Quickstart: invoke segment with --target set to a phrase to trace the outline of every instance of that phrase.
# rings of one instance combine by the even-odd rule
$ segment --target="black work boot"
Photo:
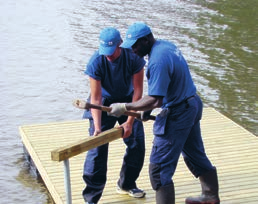
[[[173,183],[165,186],[161,186],[156,192],[156,204],[175,204],[175,198],[174,185]]]
[[[185,203],[188,204],[220,204],[220,201],[218,193],[219,189],[218,182],[217,173],[216,169],[215,169],[208,172],[203,175],[199,176],[199,179],[201,184],[202,190],[202,194],[198,197],[190,197],[186,198]]]

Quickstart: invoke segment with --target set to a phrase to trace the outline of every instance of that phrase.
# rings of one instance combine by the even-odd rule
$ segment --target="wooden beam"
[[[96,136],[88,136],[88,137],[84,139],[68,145],[57,149],[52,151],[51,153],[51,157],[53,161],[62,161],[70,158],[84,152],[102,145],[108,143],[117,139],[122,138],[123,130],[122,128],[113,128],[111,129],[103,132]]]

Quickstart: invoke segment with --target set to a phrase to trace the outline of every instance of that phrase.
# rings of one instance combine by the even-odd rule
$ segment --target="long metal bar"
[[[65,159],[67,160],[64,160],[64,180],[65,184],[66,200],[66,204],[72,204],[71,186],[70,179],[70,174],[69,159]]]

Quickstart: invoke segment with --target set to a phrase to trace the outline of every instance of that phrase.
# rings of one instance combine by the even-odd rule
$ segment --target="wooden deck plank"
[[[254,204],[258,203],[258,138],[243,128],[215,110],[211,108],[205,108],[201,124],[202,128],[203,139],[205,146],[206,152],[213,164],[217,167],[220,187],[221,204]],[[63,162],[56,162],[51,160],[51,151],[55,149],[82,139],[88,135],[88,121],[84,120],[78,121],[67,121],[42,124],[25,125],[20,127],[21,139],[33,160],[39,172],[56,204],[65,204],[65,198]],[[116,193],[116,184],[121,166],[125,148],[122,140],[120,139],[110,143],[108,165],[108,174],[107,183],[101,199],[99,203],[104,204],[108,203],[115,204],[121,203],[132,204],[155,204],[155,194],[151,187],[149,180],[148,171],[149,156],[152,144],[153,135],[152,134],[152,121],[144,123],[146,136],[146,156],[143,170],[137,182],[138,187],[144,189],[147,193],[145,198],[139,199],[135,199],[125,195],[120,195]],[[176,204],[183,204],[186,196],[193,195],[198,195],[200,192],[200,185],[197,178],[195,179],[184,164],[182,157],[180,157],[179,163],[173,179],[175,184],[176,200]],[[82,171],[86,152],[70,159],[71,184],[73,204],[84,203],[81,194],[84,184],[82,178]]]

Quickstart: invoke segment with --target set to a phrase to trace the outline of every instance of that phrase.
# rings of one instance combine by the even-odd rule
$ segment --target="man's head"
[[[146,23],[141,22],[137,22],[128,27],[128,29],[126,33],[126,38],[124,42],[122,43],[121,47],[126,48],[132,48],[135,53],[141,57],[145,56],[145,55],[149,54],[150,51],[155,40],[152,34],[150,27],[145,24]]]
[[[102,55],[109,56],[113,55],[116,49],[120,44],[122,40],[121,39],[120,32],[116,29],[112,27],[106,27],[108,28],[103,29],[100,34],[99,40],[100,40],[99,50],[99,54]]]

